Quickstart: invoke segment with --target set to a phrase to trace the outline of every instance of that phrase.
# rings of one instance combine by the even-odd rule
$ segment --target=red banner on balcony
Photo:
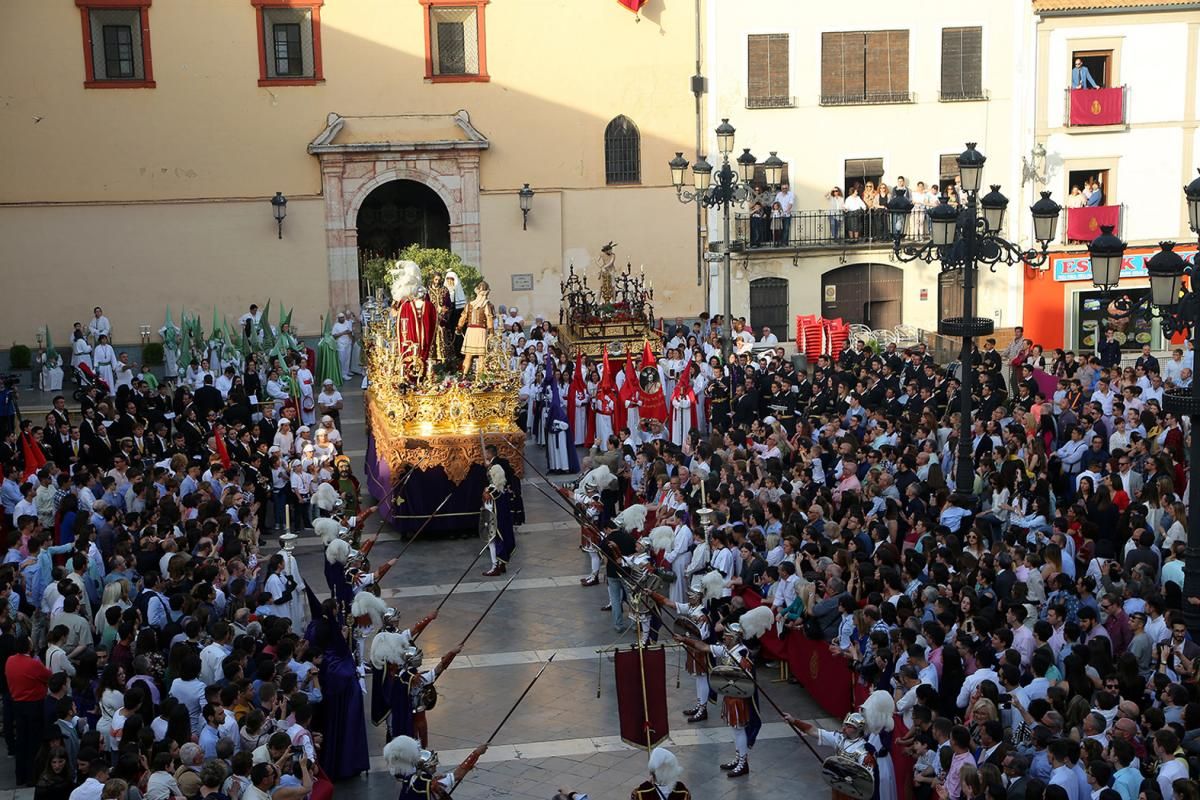
[[[617,2],[631,12],[638,13],[648,0],[617,0]]]
[[[1123,121],[1123,91],[1121,87],[1094,89],[1073,89],[1070,93],[1070,125],[1075,126],[1106,125],[1119,124]]]
[[[1114,229],[1114,233],[1119,235],[1118,226],[1120,206],[1096,206],[1092,207],[1073,208],[1067,209],[1067,239],[1078,241],[1091,241],[1101,233],[1101,226],[1111,225]]]

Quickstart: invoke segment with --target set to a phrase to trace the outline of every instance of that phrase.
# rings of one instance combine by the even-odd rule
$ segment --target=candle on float
[[[285,531],[291,532],[290,511],[290,504],[285,506]]]

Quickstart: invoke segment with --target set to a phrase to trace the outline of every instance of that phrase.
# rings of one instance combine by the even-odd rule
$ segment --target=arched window
[[[606,184],[640,183],[640,135],[634,123],[623,114],[613,119],[606,128],[604,137]]]

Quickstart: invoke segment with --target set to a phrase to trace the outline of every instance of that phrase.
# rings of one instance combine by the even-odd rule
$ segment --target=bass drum
[[[431,683],[423,685],[418,692],[418,706],[414,711],[429,711],[434,709],[438,700],[438,693],[434,685]]]
[[[727,664],[717,666],[712,669],[709,676],[710,687],[718,696],[738,699],[746,699],[752,697],[755,691],[755,683],[752,677],[739,667]]]
[[[851,759],[844,756],[835,755],[825,759],[822,765],[822,775],[832,790],[855,800],[869,800],[875,794],[875,777],[871,770]]]
[[[703,639],[700,631],[697,625],[690,619],[681,615],[674,618],[672,625],[672,632],[678,635],[699,641]]]

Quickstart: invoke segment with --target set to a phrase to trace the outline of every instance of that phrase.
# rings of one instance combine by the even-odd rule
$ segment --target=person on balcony
[[[845,212],[845,202],[840,187],[834,186],[825,196],[828,202],[828,211],[830,239],[835,241],[840,239],[842,235],[843,220]]]
[[[846,215],[846,228],[848,238],[856,240],[860,238],[863,230],[867,207],[863,199],[859,196],[860,188],[859,183],[850,187],[849,194],[844,203]]]
[[[780,239],[782,244],[786,245],[790,240],[790,223],[795,204],[795,194],[791,191],[788,181],[783,180],[773,202],[780,207],[782,225]]]
[[[1071,76],[1071,89],[1100,88],[1092,76],[1087,66],[1085,66],[1081,58],[1075,58]]]

